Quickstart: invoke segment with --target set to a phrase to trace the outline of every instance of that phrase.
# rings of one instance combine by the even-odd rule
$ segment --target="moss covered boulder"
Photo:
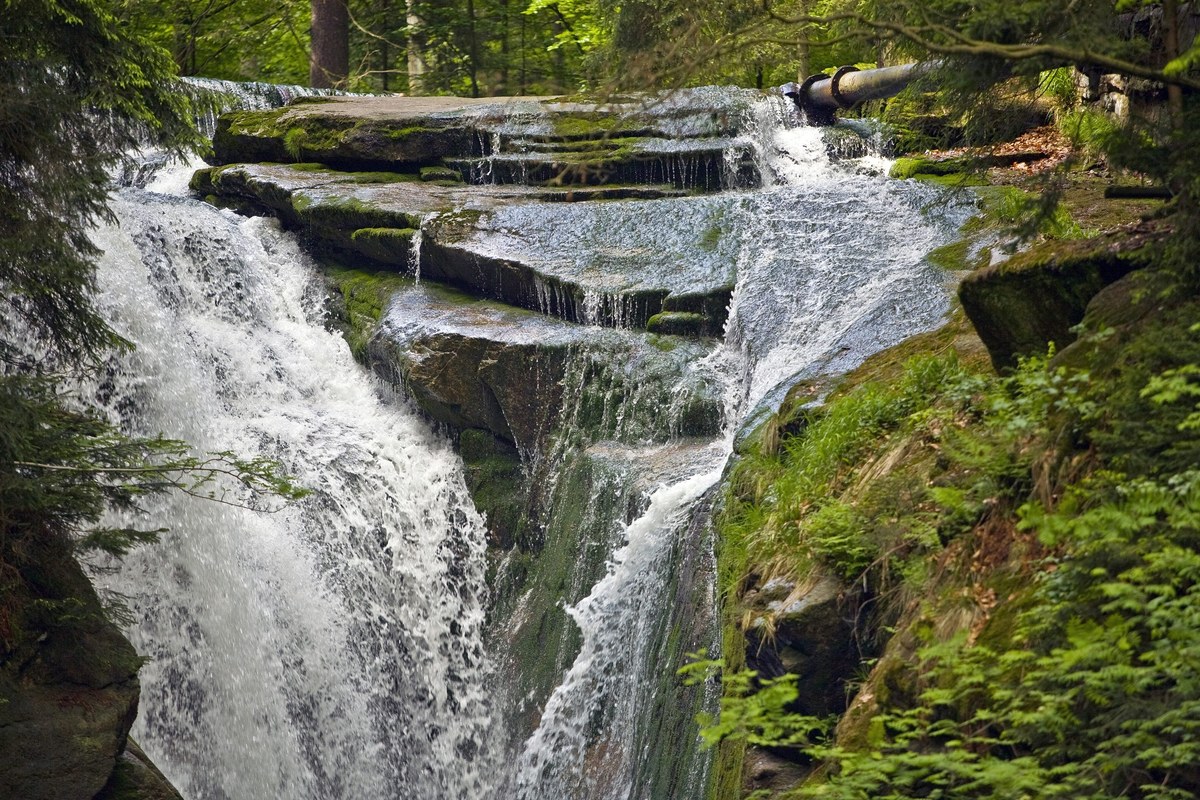
[[[1146,255],[1138,251],[1160,238],[1161,233],[1153,224],[1145,223],[1092,239],[1048,241],[1003,262],[974,272],[961,283],[959,294],[963,307],[989,351],[994,365],[999,369],[1012,368],[1020,356],[1044,353],[1051,342],[1062,348],[1075,339],[1072,328],[1082,320],[1089,302],[1103,288],[1144,264]]]
[[[130,644],[106,617],[94,590],[74,559],[69,543],[47,531],[30,553],[6,554],[0,633],[0,797],[28,800],[91,800],[109,780],[137,712],[139,689],[137,674],[141,661]],[[30,564],[18,573],[13,562]]]

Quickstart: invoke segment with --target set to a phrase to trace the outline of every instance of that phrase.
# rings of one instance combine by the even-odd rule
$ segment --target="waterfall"
[[[321,326],[325,288],[294,240],[269,219],[243,219],[181,197],[186,173],[176,170],[143,189],[123,189],[112,202],[120,224],[100,230],[96,241],[104,250],[98,278],[102,311],[138,350],[112,361],[97,390],[113,419],[132,432],[184,438],[203,450],[276,458],[312,494],[293,506],[267,514],[179,495],[153,504],[150,518],[171,528],[160,544],[136,551],[103,583],[123,595],[135,620],[130,637],[148,661],[142,672],[142,711],[133,734],[188,799],[479,797],[489,776],[487,670],[480,639],[484,544],[480,520],[467,495],[456,455],[407,405],[390,397],[354,363],[343,340]]]
[[[700,451],[689,451],[676,472],[643,500],[641,513],[621,527],[602,577],[566,610],[579,630],[578,654],[543,707],[536,731],[518,746],[517,768],[506,789],[523,800],[643,800],[699,798],[707,794],[709,761],[694,755],[702,748],[695,726],[656,725],[656,717],[689,702],[673,677],[688,647],[720,655],[710,565],[707,570],[709,614],[698,626],[679,615],[681,559],[688,555],[687,568],[704,574],[703,553],[713,544],[697,522],[732,453],[736,431],[778,403],[798,378],[834,375],[851,369],[869,355],[940,323],[950,306],[945,276],[923,256],[949,240],[968,214],[969,202],[945,204],[930,187],[886,180],[887,161],[874,152],[856,160],[831,161],[821,129],[787,127],[780,103],[766,100],[758,109],[749,144],[758,155],[760,174],[774,177],[764,189],[694,198],[612,204],[593,210],[579,207],[553,213],[570,224],[546,224],[536,206],[505,208],[498,216],[508,228],[534,231],[519,244],[497,236],[495,248],[534,247],[545,259],[573,259],[585,270],[598,253],[628,253],[632,241],[649,268],[683,269],[715,259],[735,259],[738,273],[723,346],[705,360],[723,373],[727,399],[725,436]],[[708,227],[720,235],[696,247],[696,231]],[[716,697],[690,698],[712,712]],[[662,648],[670,638],[690,642],[686,647]]]
[[[765,187],[667,199],[593,203],[514,203],[496,208],[490,245],[499,256],[545,258],[570,269],[602,269],[605,258],[634,258],[647,269],[737,270],[725,336],[687,367],[711,376],[725,401],[725,431],[713,440],[680,440],[673,408],[652,408],[629,394],[601,398],[602,422],[582,432],[584,410],[567,417],[550,457],[534,466],[555,503],[541,522],[544,538],[588,535],[561,547],[571,573],[553,588],[568,620],[547,645],[537,681],[506,673],[517,656],[497,652],[488,636],[484,532],[451,445],[397,395],[365,375],[338,335],[323,327],[325,287],[297,242],[269,219],[243,219],[186,198],[182,168],[132,182],[112,199],[119,223],[96,233],[104,253],[98,281],[102,311],[138,349],[113,359],[91,389],[104,412],[131,433],[177,436],[204,450],[276,458],[312,495],[266,515],[241,507],[251,500],[234,492],[222,504],[181,496],[155,500],[148,511],[170,529],[163,541],[104,568],[103,587],[127,598],[133,643],[148,658],[135,737],[189,800],[273,798],[523,798],[527,800],[690,800],[706,795],[710,766],[691,717],[716,702],[710,686],[682,690],[673,677],[690,648],[720,654],[713,587],[711,504],[738,432],[776,404],[795,379],[845,372],[873,353],[939,323],[949,306],[946,278],[923,254],[948,241],[967,213],[920,184],[885,180],[879,155],[832,162],[819,129],[786,127],[781,101],[762,101],[753,131],[731,143],[723,186],[738,186],[750,152]],[[587,409],[606,335],[596,328],[595,349],[581,348],[564,381],[565,406]],[[615,294],[582,297],[581,321],[621,326],[634,316]],[[546,311],[568,304],[559,287],[547,284],[538,291]],[[392,309],[387,325],[420,327]],[[530,604],[519,597],[508,614],[517,621]]]

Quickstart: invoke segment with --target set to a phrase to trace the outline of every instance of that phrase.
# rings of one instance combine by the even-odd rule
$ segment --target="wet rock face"
[[[561,202],[561,189],[548,194],[527,186],[479,187],[431,182],[389,173],[343,173],[315,165],[238,165],[197,172],[192,185],[195,190],[241,210],[245,203],[276,215],[325,250],[365,258],[379,266],[413,273],[489,298],[570,321],[614,327],[647,327],[654,316],[662,314],[657,332],[694,336],[719,336],[725,322],[734,279],[733,245],[717,236],[729,200],[720,197],[635,200],[624,202]],[[650,228],[646,220],[663,218],[676,220],[667,230]]]
[[[94,800],[183,800],[183,798],[132,739],[128,739],[124,750],[119,757],[110,779]]]
[[[422,283],[396,292],[378,332],[368,347],[368,359],[375,370],[388,379],[404,384],[420,407],[433,418],[457,430],[482,429],[528,455],[540,451],[565,412],[572,416],[572,427],[591,440],[609,439],[633,443],[662,442],[674,436],[715,436],[720,430],[722,407],[718,389],[691,368],[712,346],[698,342],[670,341],[648,334],[580,326]]]

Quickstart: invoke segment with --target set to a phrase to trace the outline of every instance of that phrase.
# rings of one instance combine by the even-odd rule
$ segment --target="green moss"
[[[335,170],[332,167],[318,162],[298,162],[285,165],[291,170],[304,173],[321,172],[331,172]]]
[[[916,179],[953,187],[979,186],[989,184],[988,180],[976,171],[968,160],[960,159],[936,160],[912,157],[897,158],[889,172],[889,177],[896,179]]]
[[[425,126],[407,126],[402,128],[392,128],[386,129],[385,134],[388,138],[395,140],[402,140],[415,137],[427,135],[435,135],[441,132],[439,129]]]
[[[357,172],[345,173],[354,184],[381,184],[410,183],[420,180],[419,176],[413,173],[385,171],[372,171],[368,172]]]
[[[221,167],[211,167],[197,170],[189,180],[189,189],[197,194],[207,195],[214,192],[213,179],[214,174]]]
[[[228,112],[222,116],[222,123],[228,126],[228,133],[237,136],[250,136],[262,138],[275,138],[283,136],[288,127],[281,125],[281,119],[286,112],[286,108]]]
[[[528,542],[530,523],[524,475],[519,455],[513,447],[496,439],[490,432],[472,428],[462,431],[459,437],[459,451],[464,464],[466,481],[477,509],[485,514],[490,546],[507,552],[519,542]]]
[[[411,228],[364,228],[355,230],[351,236],[351,241],[356,250],[371,259],[394,266],[407,267],[412,251],[412,243],[417,231]]]
[[[351,196],[335,196],[315,195],[299,190],[290,197],[291,210],[305,223],[320,228],[348,231],[366,228],[414,228],[420,223],[410,215],[381,208]]]
[[[595,140],[620,129],[633,127],[632,122],[616,114],[597,112],[580,112],[572,114],[556,114],[551,117],[556,137],[565,140],[588,138]]]
[[[447,182],[460,184],[463,182],[461,173],[457,170],[444,166],[429,166],[421,168],[419,176],[421,181],[432,182],[443,184]]]
[[[325,271],[328,281],[340,294],[345,324],[342,330],[356,359],[362,360],[365,355],[366,347],[390,299],[395,292],[411,283],[409,279],[395,273],[383,272],[372,272],[329,265]]]
[[[941,268],[950,271],[961,271],[971,268],[967,259],[971,249],[971,242],[967,240],[961,240],[935,249],[929,252],[926,257],[928,261]]]
[[[650,317],[647,323],[647,330],[653,333],[695,337],[701,336],[706,329],[708,322],[705,316],[699,313],[687,312],[664,311]]]
[[[711,252],[716,250],[724,230],[718,225],[712,225],[705,230],[700,239],[700,247],[705,250]]]

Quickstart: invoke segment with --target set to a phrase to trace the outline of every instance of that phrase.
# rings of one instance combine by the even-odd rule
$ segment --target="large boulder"
[[[137,712],[139,689],[137,674],[141,661],[130,644],[107,618],[86,576],[74,560],[68,544],[47,532],[36,553],[25,554],[27,568],[10,573],[5,587],[0,634],[0,796],[30,800],[91,800],[109,780]],[[25,580],[12,580],[19,573]]]
[[[1006,261],[986,267],[971,274],[960,284],[959,295],[964,309],[988,350],[996,368],[1002,370],[1014,367],[1020,356],[1044,354],[1052,341],[1060,350],[1075,340],[1073,329],[1082,319],[1089,302],[1100,290],[1144,264],[1144,253],[1138,252],[1161,235],[1156,225],[1144,223],[1091,239],[1049,241],[1014,256]]]
[[[541,451],[552,431],[569,415],[572,430],[592,441],[608,439],[636,444],[665,441],[674,436],[713,436],[720,431],[722,404],[718,389],[693,366],[713,345],[650,334],[577,325],[423,283],[400,289],[393,296],[378,331],[367,350],[373,369],[390,379],[404,384],[418,405],[433,418],[457,430],[482,429],[529,454]]]
[[[803,583],[774,579],[745,595],[741,600],[752,620],[746,635],[746,665],[765,679],[795,674],[802,690],[792,709],[798,713],[820,717],[841,713],[846,707],[846,686],[861,665],[861,655],[856,644],[853,616],[846,601],[847,587],[832,577],[818,575]]]

